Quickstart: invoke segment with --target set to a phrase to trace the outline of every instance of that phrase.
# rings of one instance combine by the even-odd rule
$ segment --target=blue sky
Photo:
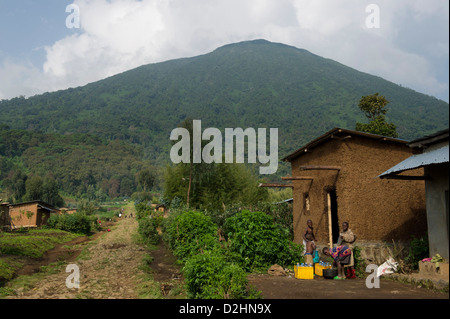
[[[14,1],[0,0],[0,53],[3,58],[8,57],[29,60],[37,65],[41,65],[45,60],[45,52],[42,48],[46,45],[50,45],[60,39],[74,32],[76,29],[69,29],[65,27],[65,8],[71,1],[52,0],[38,1],[26,1],[22,0]]]
[[[37,1],[20,0],[0,0],[0,99],[23,95],[28,96],[83,85],[145,64],[207,53],[224,44],[246,40],[261,38],[302,48],[321,56],[335,60],[358,70],[382,77],[395,83],[449,102],[449,2],[445,0],[259,0],[44,0]],[[80,10],[81,27],[69,29],[66,25],[66,7],[74,3]],[[368,28],[366,21],[372,11],[366,11],[368,4],[376,4],[379,10],[379,28]]]

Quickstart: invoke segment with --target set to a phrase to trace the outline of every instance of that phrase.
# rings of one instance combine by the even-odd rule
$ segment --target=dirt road
[[[70,263],[77,266],[79,270],[79,288],[74,287],[69,289],[66,285],[66,279],[71,275],[75,275],[74,269],[67,272],[65,267],[60,272],[47,276],[31,289],[19,289],[16,296],[10,296],[9,299],[57,299],[74,298],[103,299],[118,298],[123,299],[138,298],[136,291],[137,279],[144,274],[140,268],[143,256],[147,253],[145,247],[138,244],[132,237],[136,236],[137,222],[134,218],[124,218],[114,225],[109,232],[105,232],[98,238],[88,243],[83,252],[78,258]],[[68,285],[75,283],[72,278]]]

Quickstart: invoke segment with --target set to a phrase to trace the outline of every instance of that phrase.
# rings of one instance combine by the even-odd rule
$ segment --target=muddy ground
[[[341,280],[326,279],[322,277],[316,277],[312,280],[304,280],[286,276],[281,277],[268,275],[249,275],[249,283],[262,292],[263,297],[269,299],[448,299],[450,294],[435,291],[425,288],[419,288],[413,285],[382,279],[380,282],[380,288],[366,288],[365,279],[359,279],[361,278]]]

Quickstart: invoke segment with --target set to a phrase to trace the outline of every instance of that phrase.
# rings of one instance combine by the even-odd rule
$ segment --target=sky
[[[216,0],[0,0],[0,99],[8,99],[22,95],[27,97],[46,92],[80,86],[147,64],[208,53],[225,44],[256,39],[264,39],[305,49],[317,55],[334,60],[360,71],[374,75],[419,92],[449,101],[449,0]]]

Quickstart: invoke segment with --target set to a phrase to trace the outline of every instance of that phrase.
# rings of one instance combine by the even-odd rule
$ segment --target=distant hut
[[[37,201],[32,201],[8,205],[9,211],[9,215],[12,229],[24,227],[29,228],[39,227],[46,224],[49,218],[51,213],[56,213],[59,211],[54,207],[46,202],[35,200]]]

